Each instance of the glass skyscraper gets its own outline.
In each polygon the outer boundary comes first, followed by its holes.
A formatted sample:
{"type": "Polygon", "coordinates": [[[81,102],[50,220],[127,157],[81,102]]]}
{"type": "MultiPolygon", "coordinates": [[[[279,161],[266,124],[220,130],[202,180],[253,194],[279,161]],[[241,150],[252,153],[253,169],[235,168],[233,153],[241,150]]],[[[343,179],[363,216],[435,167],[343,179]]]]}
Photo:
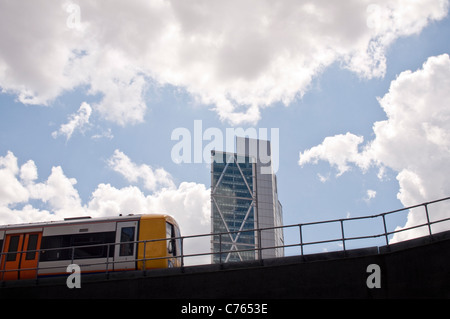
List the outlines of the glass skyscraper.
{"type": "MultiPolygon", "coordinates": [[[[270,150],[270,142],[238,137],[237,142],[238,153],[232,153],[212,151],[211,172],[211,224],[213,236],[212,241],[212,263],[252,260],[258,259],[258,252],[255,248],[275,247],[283,245],[283,234],[281,229],[267,229],[259,233],[254,229],[282,226],[282,207],[278,200],[275,174],[270,173],[271,162],[266,160],[262,162],[259,156],[260,147],[249,147],[251,143],[266,143],[266,149],[270,150]],[[266,167],[265,171],[260,168],[266,167]]],[[[267,258],[283,256],[283,248],[274,248],[261,250],[262,258],[267,258]]]]}

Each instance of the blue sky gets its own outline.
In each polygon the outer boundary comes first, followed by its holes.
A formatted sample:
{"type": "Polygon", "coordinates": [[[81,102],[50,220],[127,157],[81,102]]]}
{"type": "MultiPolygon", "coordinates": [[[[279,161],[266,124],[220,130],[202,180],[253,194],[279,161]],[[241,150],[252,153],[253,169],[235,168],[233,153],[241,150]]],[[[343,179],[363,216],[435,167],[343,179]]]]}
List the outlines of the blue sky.
{"type": "MultiPolygon", "coordinates": [[[[201,120],[203,129],[218,128],[225,134],[226,128],[279,128],[279,154],[278,187],[286,224],[370,215],[448,196],[449,181],[439,181],[430,171],[448,172],[450,127],[444,119],[449,116],[449,85],[450,21],[447,1],[424,1],[347,2],[292,2],[237,1],[225,4],[217,1],[189,4],[176,1],[154,1],[147,5],[142,1],[102,3],[79,1],[25,3],[4,1],[0,3],[0,142],[0,222],[7,223],[47,220],[82,214],[101,216],[125,213],[168,212],[178,218],[185,234],[209,232],[209,204],[210,170],[207,163],[175,163],[170,152],[177,142],[170,138],[176,128],[186,128],[194,135],[194,121],[201,120]],[[409,127],[424,127],[418,135],[405,133],[409,127]],[[391,135],[382,130],[374,131],[374,123],[381,123],[391,135]],[[420,157],[431,158],[426,165],[420,157]],[[421,118],[425,109],[430,118],[421,118]],[[430,90],[419,90],[422,84],[430,90]]],[[[394,222],[401,227],[407,223],[406,214],[394,222]]]]}

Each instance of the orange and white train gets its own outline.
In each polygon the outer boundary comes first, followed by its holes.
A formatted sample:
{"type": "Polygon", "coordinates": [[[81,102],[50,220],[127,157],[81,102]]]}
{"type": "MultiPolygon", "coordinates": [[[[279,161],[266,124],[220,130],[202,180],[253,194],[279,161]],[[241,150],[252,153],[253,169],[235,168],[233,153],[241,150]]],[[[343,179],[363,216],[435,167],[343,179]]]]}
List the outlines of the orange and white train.
{"type": "Polygon", "coordinates": [[[100,218],[83,217],[79,218],[70,218],[60,221],[0,226],[0,281],[7,280],[30,279],[46,276],[67,275],[66,269],[69,264],[79,264],[82,273],[90,273],[116,271],[140,270],[181,266],[182,242],[179,227],[175,219],[168,215],[156,214],[148,215],[134,215],[100,218]]]}

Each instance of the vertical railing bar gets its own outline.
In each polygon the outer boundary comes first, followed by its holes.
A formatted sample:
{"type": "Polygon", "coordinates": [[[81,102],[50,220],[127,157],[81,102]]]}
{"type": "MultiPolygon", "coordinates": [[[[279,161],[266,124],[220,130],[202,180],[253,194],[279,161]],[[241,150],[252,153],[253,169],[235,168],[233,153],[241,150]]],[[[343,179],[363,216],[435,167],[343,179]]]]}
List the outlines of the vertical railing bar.
{"type": "Polygon", "coordinates": [[[110,245],[108,244],[106,244],[107,255],[106,258],[106,277],[108,280],[109,276],[109,261],[110,249],[110,245]]]}
{"type": "Polygon", "coordinates": [[[38,277],[39,264],[40,256],[40,249],[36,251],[37,253],[37,261],[36,270],[36,274],[35,279],[37,283],[38,277]]]}
{"type": "Polygon", "coordinates": [[[147,240],[145,240],[143,244],[144,244],[143,247],[143,268],[142,266],[144,273],[146,270],[146,248],[147,240]]]}
{"type": "Polygon", "coordinates": [[[343,225],[344,220],[342,219],[340,219],[341,228],[342,238],[343,248],[344,252],[346,251],[345,242],[344,227],[344,223],[343,225]]]}
{"type": "Polygon", "coordinates": [[[384,228],[384,232],[386,243],[386,245],[389,245],[388,235],[386,223],[385,216],[385,214],[382,214],[383,224],[384,228]]]}
{"type": "Polygon", "coordinates": [[[428,204],[426,203],[424,204],[426,215],[428,228],[429,230],[429,235],[432,236],[431,226],[429,217],[428,208],[427,209],[428,204]]]}
{"type": "Polygon", "coordinates": [[[219,263],[222,264],[222,235],[220,232],[219,237],[219,263]]]}
{"type": "Polygon", "coordinates": [[[181,267],[184,267],[184,248],[183,250],[184,244],[184,239],[183,237],[179,238],[181,239],[180,256],[181,254],[181,267]]]}
{"type": "Polygon", "coordinates": [[[297,225],[299,226],[299,230],[300,242],[301,256],[303,256],[303,246],[302,231],[302,224],[297,225]]]}
{"type": "Polygon", "coordinates": [[[262,241],[261,236],[262,236],[260,227],[258,230],[258,254],[259,260],[262,260],[262,241]]]}

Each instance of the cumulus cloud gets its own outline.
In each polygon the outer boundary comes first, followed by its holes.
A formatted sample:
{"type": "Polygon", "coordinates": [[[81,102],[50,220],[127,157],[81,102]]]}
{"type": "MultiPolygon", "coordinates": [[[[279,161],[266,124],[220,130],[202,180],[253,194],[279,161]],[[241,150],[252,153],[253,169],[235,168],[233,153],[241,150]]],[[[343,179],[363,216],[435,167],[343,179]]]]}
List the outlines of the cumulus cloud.
{"type": "Polygon", "coordinates": [[[106,129],[108,130],[103,130],[103,131],[97,134],[92,135],[91,138],[93,140],[99,140],[105,138],[110,140],[114,138],[114,136],[112,132],[111,128],[106,129]]]}
{"type": "Polygon", "coordinates": [[[20,178],[24,184],[28,184],[28,183],[32,182],[38,178],[37,168],[34,162],[35,161],[30,160],[21,166],[20,171],[20,178]]]}
{"type": "Polygon", "coordinates": [[[42,182],[36,182],[38,177],[36,165],[32,160],[28,161],[19,168],[17,159],[12,152],[8,152],[6,156],[0,158],[0,192],[1,222],[6,223],[39,221],[40,220],[59,219],[70,216],[85,214],[78,192],[74,187],[76,183],[76,179],[66,177],[61,167],[53,167],[50,175],[46,181],[42,182]],[[29,201],[38,200],[42,203],[50,208],[50,210],[42,210],[37,208],[33,208],[29,201]]]}
{"type": "MultiPolygon", "coordinates": [[[[328,137],[320,144],[300,153],[299,164],[315,163],[319,160],[327,161],[338,170],[338,176],[355,166],[365,170],[369,167],[379,167],[382,171],[386,166],[396,171],[399,188],[397,196],[404,206],[408,206],[449,196],[450,183],[447,177],[450,175],[450,120],[450,58],[447,53],[439,56],[429,57],[420,70],[402,72],[391,84],[388,93],[378,100],[387,116],[387,120],[375,122],[373,128],[375,138],[363,145],[364,138],[350,133],[328,137]]],[[[404,227],[425,223],[427,218],[423,212],[410,211],[407,222],[404,227]]],[[[448,214],[449,205],[439,204],[432,212],[434,220],[445,218],[448,214]]],[[[414,232],[410,231],[399,233],[393,240],[398,240],[424,234],[425,228],[414,232]]],[[[433,225],[433,230],[437,231],[450,228],[449,223],[433,225]]]]}
{"type": "MultiPolygon", "coordinates": [[[[192,182],[182,182],[177,188],[166,174],[152,174],[153,178],[158,175],[165,183],[169,181],[170,187],[159,187],[150,194],[146,194],[136,186],[117,188],[109,184],[100,183],[92,193],[88,202],[83,203],[76,188],[77,180],[73,178],[67,177],[61,167],[53,167],[50,174],[46,180],[39,182],[37,168],[33,160],[29,160],[19,168],[18,160],[12,152],[8,152],[5,156],[0,156],[0,224],[8,224],[55,220],[60,220],[67,217],[84,216],[98,217],[115,216],[122,214],[141,214],[164,213],[174,216],[180,226],[183,235],[205,234],[210,232],[210,190],[203,185],[192,182]]],[[[123,152],[116,151],[112,159],[112,163],[119,173],[129,177],[137,177],[136,173],[142,174],[146,179],[151,169],[148,165],[136,165],[123,152]]],[[[186,240],[186,253],[192,254],[196,252],[208,253],[210,248],[210,237],[186,240]]],[[[144,181],[145,186],[149,181],[144,181]]]]}
{"type": "Polygon", "coordinates": [[[162,168],[153,169],[151,166],[144,164],[138,165],[132,162],[131,159],[122,152],[118,150],[115,150],[114,154],[108,161],[108,166],[123,176],[127,181],[135,183],[141,181],[146,189],[153,191],[160,187],[167,187],[171,188],[175,187],[174,183],[170,174],[162,168]]]}
{"type": "MultiPolygon", "coordinates": [[[[364,141],[363,137],[349,133],[337,135],[331,137],[326,137],[322,143],[307,150],[300,154],[300,158],[298,162],[301,166],[307,163],[316,163],[320,160],[326,160],[332,165],[337,167],[338,171],[337,176],[340,176],[351,168],[351,164],[355,163],[362,167],[367,166],[367,158],[360,153],[358,149],[359,145],[364,141]]],[[[320,181],[324,181],[322,177],[320,181]]]]}
{"type": "Polygon", "coordinates": [[[223,119],[235,124],[244,122],[255,123],[260,117],[261,109],[277,102],[288,104],[307,91],[312,79],[335,61],[365,78],[384,76],[386,66],[385,51],[396,38],[420,32],[431,21],[442,19],[447,13],[449,0],[432,0],[408,1],[404,0],[356,1],[236,1],[204,1],[160,0],[108,1],[107,5],[100,1],[67,1],[62,4],[42,0],[25,3],[18,1],[2,1],[0,9],[0,30],[9,30],[0,34],[0,86],[3,90],[17,94],[20,101],[31,104],[46,104],[64,92],[80,85],[88,87],[88,93],[101,95],[100,101],[92,105],[105,119],[124,125],[142,122],[146,113],[146,94],[148,86],[167,84],[183,88],[200,103],[208,105],[223,119]]]}
{"type": "Polygon", "coordinates": [[[17,159],[12,152],[8,152],[6,156],[0,158],[0,182],[1,180],[0,189],[0,205],[6,205],[28,201],[29,195],[26,189],[22,184],[16,177],[19,172],[19,168],[17,163],[17,159]]]}
{"type": "Polygon", "coordinates": [[[65,135],[67,140],[70,139],[75,130],[83,130],[84,127],[89,124],[89,119],[91,115],[92,111],[91,107],[88,103],[84,102],[80,105],[79,110],[75,113],[69,116],[69,120],[68,123],[64,124],[56,131],[52,132],[52,135],[55,139],[59,135],[65,135]]]}
{"type": "Polygon", "coordinates": [[[367,202],[368,202],[372,199],[376,197],[376,193],[378,193],[374,190],[368,189],[366,192],[366,196],[364,200],[367,202]]]}

